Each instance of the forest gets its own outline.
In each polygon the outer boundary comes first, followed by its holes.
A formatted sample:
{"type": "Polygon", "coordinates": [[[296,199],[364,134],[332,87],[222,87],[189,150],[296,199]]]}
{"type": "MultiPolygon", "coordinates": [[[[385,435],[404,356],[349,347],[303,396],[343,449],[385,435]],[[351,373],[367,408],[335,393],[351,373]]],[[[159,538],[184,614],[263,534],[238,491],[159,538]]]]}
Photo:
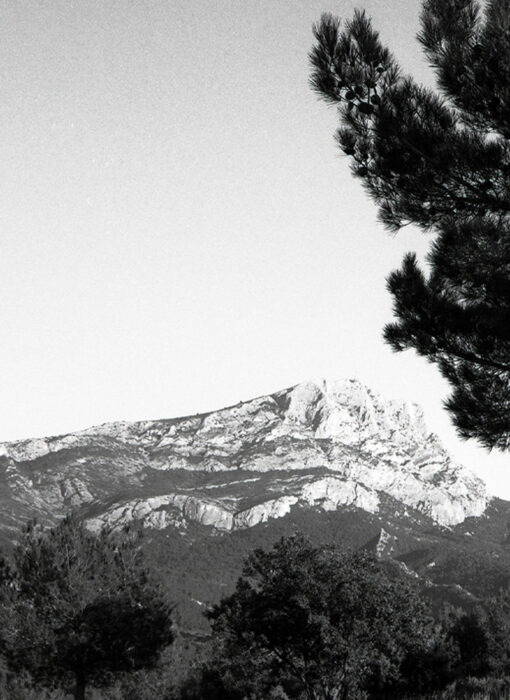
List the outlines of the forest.
{"type": "Polygon", "coordinates": [[[141,699],[159,697],[167,700],[295,698],[304,699],[505,697],[510,690],[510,593],[507,588],[461,609],[445,602],[439,609],[421,594],[416,580],[401,562],[382,562],[365,549],[352,550],[330,544],[316,545],[301,533],[281,537],[271,548],[253,550],[245,559],[242,573],[232,590],[219,600],[204,601],[203,615],[208,627],[199,635],[180,625],[162,570],[147,555],[146,536],[139,528],[91,533],[72,515],[51,530],[29,522],[13,549],[2,556],[0,571],[1,621],[0,643],[2,696],[14,700],[52,698],[141,699]]]}

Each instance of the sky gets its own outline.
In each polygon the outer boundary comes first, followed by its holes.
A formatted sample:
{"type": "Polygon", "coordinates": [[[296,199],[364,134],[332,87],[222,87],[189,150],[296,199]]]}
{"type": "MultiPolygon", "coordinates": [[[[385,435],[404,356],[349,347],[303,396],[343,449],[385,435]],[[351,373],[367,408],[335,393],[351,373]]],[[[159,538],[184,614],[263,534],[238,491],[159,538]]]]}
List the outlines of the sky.
{"type": "Polygon", "coordinates": [[[348,160],[333,143],[337,113],[315,97],[308,84],[312,25],[325,10],[347,19],[361,3],[405,70],[427,85],[434,80],[416,41],[420,2],[409,0],[181,0],[0,0],[0,288],[0,387],[0,441],[65,433],[107,421],[167,418],[216,409],[313,379],[356,377],[384,396],[421,404],[429,427],[439,435],[455,459],[477,470],[496,494],[510,498],[510,458],[459,441],[442,406],[449,389],[435,368],[411,352],[395,354],[382,342],[382,327],[393,317],[385,279],[410,249],[424,256],[433,238],[410,227],[390,236],[377,221],[376,208],[350,174],[348,160]]]}

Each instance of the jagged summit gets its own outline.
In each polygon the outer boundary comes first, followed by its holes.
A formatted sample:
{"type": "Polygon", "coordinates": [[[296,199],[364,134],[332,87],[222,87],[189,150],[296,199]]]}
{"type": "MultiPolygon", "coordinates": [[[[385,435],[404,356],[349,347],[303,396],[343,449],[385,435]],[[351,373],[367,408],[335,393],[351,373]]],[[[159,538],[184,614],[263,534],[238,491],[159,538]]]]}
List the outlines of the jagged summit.
{"type": "Polygon", "coordinates": [[[313,508],[328,511],[353,507],[376,514],[390,498],[393,507],[403,513],[409,509],[440,525],[451,526],[483,513],[489,501],[484,483],[477,477],[452,461],[436,436],[428,433],[421,410],[416,405],[384,400],[357,380],[324,381],[309,382],[216,411],[168,420],[109,423],[66,435],[0,444],[0,476],[6,509],[14,513],[8,525],[33,514],[48,520],[58,518],[71,508],[81,508],[85,517],[97,525],[105,521],[120,523],[133,518],[155,527],[183,527],[190,519],[226,531],[251,526],[289,513],[292,509],[313,508]]]}
{"type": "Polygon", "coordinates": [[[137,441],[156,442],[160,431],[167,429],[171,433],[173,424],[185,422],[193,424],[199,421],[208,424],[215,421],[214,416],[249,416],[260,406],[278,407],[282,420],[281,434],[300,429],[311,436],[341,440],[351,443],[366,440],[372,435],[381,439],[398,434],[402,440],[418,443],[428,436],[421,408],[417,405],[384,400],[356,379],[329,381],[322,379],[305,382],[272,394],[241,402],[219,410],[177,418],[130,422],[120,421],[105,423],[71,433],[43,438],[36,438],[0,443],[0,456],[11,456],[20,460],[31,460],[82,442],[87,442],[90,437],[95,435],[137,441]]]}
{"type": "Polygon", "coordinates": [[[289,403],[286,415],[286,422],[294,421],[312,430],[315,437],[344,440],[350,443],[364,441],[375,435],[379,440],[398,435],[401,439],[416,443],[427,437],[427,430],[424,422],[422,410],[416,405],[384,400],[356,379],[329,382],[322,380],[306,382],[273,395],[280,403],[285,396],[289,403]]]}

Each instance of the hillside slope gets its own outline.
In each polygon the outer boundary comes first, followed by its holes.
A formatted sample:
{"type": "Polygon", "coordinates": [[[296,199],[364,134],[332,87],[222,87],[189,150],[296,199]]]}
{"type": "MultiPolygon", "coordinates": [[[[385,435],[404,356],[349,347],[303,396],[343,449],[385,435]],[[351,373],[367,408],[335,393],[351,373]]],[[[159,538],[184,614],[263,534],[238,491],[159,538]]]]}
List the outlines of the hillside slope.
{"type": "Polygon", "coordinates": [[[507,527],[510,516],[510,504],[490,498],[483,481],[453,461],[435,436],[427,431],[420,408],[382,399],[356,380],[310,382],[210,413],[167,420],[110,423],[68,435],[0,444],[0,531],[6,540],[14,539],[25,520],[34,517],[47,524],[54,523],[73,509],[95,530],[107,522],[116,527],[135,521],[148,529],[152,555],[165,572],[172,592],[188,612],[220,596],[233,585],[246,552],[254,546],[269,546],[278,536],[301,529],[316,541],[338,542],[351,547],[368,546],[381,558],[395,561],[405,572],[419,576],[431,595],[441,598],[480,596],[505,582],[510,563],[507,527]]]}

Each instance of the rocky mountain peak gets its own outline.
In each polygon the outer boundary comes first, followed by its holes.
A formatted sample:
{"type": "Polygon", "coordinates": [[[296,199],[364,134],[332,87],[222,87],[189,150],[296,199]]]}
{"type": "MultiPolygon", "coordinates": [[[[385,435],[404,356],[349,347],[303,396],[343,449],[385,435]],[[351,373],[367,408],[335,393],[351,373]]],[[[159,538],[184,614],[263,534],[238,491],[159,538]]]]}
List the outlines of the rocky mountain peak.
{"type": "Polygon", "coordinates": [[[437,438],[427,431],[421,410],[416,405],[384,400],[357,380],[325,381],[313,381],[209,413],[167,420],[109,423],[68,435],[0,444],[0,477],[8,509],[17,504],[19,512],[55,517],[72,507],[83,508],[98,525],[106,520],[118,523],[137,518],[152,527],[183,527],[190,519],[223,531],[249,527],[269,519],[284,517],[294,508],[315,508],[327,511],[354,507],[375,515],[388,502],[402,513],[415,512],[442,526],[451,526],[483,513],[489,500],[483,482],[451,459],[437,438]]]}
{"type": "Polygon", "coordinates": [[[350,379],[331,382],[324,380],[303,383],[273,396],[281,404],[282,400],[289,402],[285,415],[285,423],[298,425],[313,432],[315,437],[341,440],[350,444],[361,444],[373,438],[378,441],[391,439],[411,444],[418,444],[428,437],[422,410],[415,404],[407,404],[394,401],[385,401],[357,380],[350,379]]]}

